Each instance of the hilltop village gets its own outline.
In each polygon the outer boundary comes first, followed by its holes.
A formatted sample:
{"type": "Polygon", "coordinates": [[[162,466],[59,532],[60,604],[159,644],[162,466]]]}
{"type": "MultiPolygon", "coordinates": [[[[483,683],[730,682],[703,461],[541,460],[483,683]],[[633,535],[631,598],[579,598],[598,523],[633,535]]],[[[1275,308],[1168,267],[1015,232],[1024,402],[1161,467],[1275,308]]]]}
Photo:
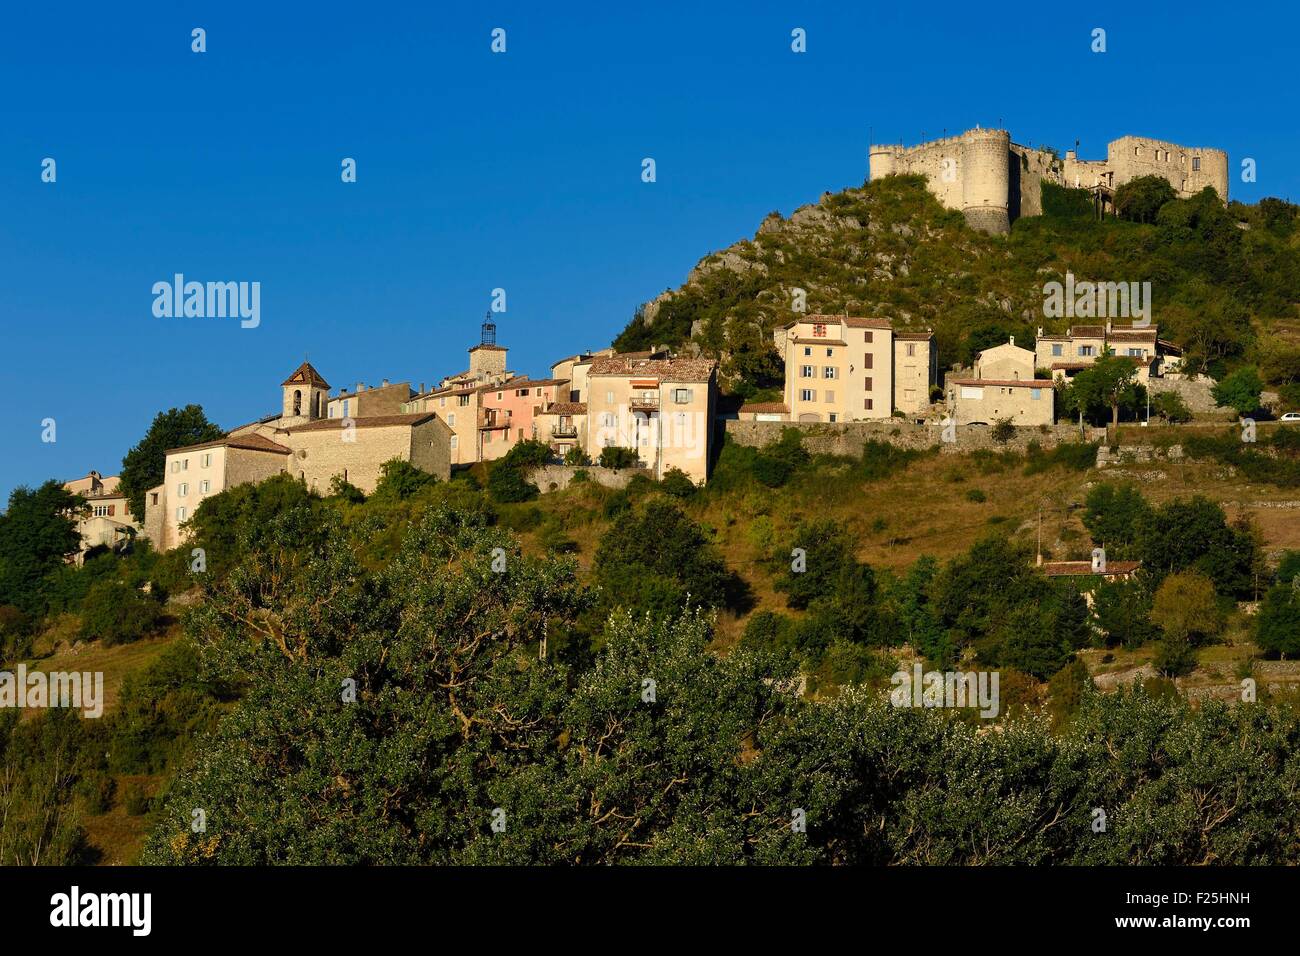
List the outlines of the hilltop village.
{"type": "Polygon", "coordinates": [[[1003,422],[1030,429],[1055,423],[1055,388],[1109,352],[1131,359],[1139,382],[1178,373],[1181,351],[1150,326],[1073,326],[1062,334],[1039,334],[1033,349],[1009,342],[980,352],[970,369],[954,368],[941,381],[933,332],[895,330],[890,319],[809,314],[774,330],[774,345],[785,366],[784,401],[744,403],[734,412],[720,412],[716,360],[676,354],[664,349],[619,354],[611,348],[567,356],[551,364],[549,377],[536,379],[509,370],[507,347],[497,344],[494,323],[484,322],[479,343],[468,349],[468,368],[442,378],[434,388],[384,380],[377,386],[334,387],[307,361],[281,382],[279,411],[229,430],[220,439],[166,451],[163,482],[147,491],[144,516],[134,516],[116,478],[94,471],[63,486],[88,501],[79,525],[84,550],[114,546],[137,534],[165,552],[186,541],[186,523],[205,499],[233,487],[288,472],[317,493],[328,493],[337,478],[369,494],[378,485],[384,463],[397,459],[446,481],[454,469],[501,458],[522,440],[547,443],[557,461],[598,462],[607,447],[630,449],[632,465],[657,479],[676,469],[700,486],[708,480],[722,420],[829,424],[901,419],[971,428],[1003,422]]]}

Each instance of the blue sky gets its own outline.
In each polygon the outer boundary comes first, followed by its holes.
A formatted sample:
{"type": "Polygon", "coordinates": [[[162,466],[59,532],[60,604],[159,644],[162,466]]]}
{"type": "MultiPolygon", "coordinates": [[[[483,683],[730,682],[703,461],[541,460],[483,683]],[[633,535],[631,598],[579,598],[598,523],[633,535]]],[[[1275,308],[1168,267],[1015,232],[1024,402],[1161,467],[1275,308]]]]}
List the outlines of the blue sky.
{"type": "Polygon", "coordinates": [[[1300,197],[1300,133],[1293,84],[1297,15],[1293,8],[1193,3],[1111,6],[1098,13],[1052,4],[1018,10],[1003,24],[990,4],[673,3],[635,4],[356,4],[172,3],[6,3],[0,18],[0,306],[7,403],[0,421],[0,491],[97,469],[110,474],[159,410],[195,401],[227,428],[276,409],[279,384],[306,354],[332,385],[407,379],[430,382],[464,367],[494,287],[508,292],[498,334],[516,370],[540,375],[556,357],[610,343],[640,303],[681,282],[699,257],[754,232],[766,212],[793,209],[864,179],[868,139],[909,142],[1000,121],[1021,142],[1080,147],[1084,158],[1103,158],[1107,141],[1130,132],[1229,151],[1233,198],[1300,197]],[[234,319],[154,318],[151,285],[180,271],[190,280],[261,282],[261,326],[242,330],[234,319]],[[1239,161],[1257,160],[1258,183],[1240,183],[1239,161]],[[191,28],[207,29],[207,53],[191,53],[191,28]],[[358,182],[340,182],[342,158],[357,159],[358,182]],[[1107,53],[1090,52],[1092,28],[1107,30],[1107,53]],[[790,52],[793,28],[807,30],[807,54],[790,52]],[[656,159],[657,183],[640,182],[642,158],[656,159]],[[57,183],[41,183],[43,158],[57,160],[57,183]],[[490,32],[506,29],[507,53],[492,54],[490,32]],[[57,442],[41,443],[42,419],[57,420],[57,442]]]}

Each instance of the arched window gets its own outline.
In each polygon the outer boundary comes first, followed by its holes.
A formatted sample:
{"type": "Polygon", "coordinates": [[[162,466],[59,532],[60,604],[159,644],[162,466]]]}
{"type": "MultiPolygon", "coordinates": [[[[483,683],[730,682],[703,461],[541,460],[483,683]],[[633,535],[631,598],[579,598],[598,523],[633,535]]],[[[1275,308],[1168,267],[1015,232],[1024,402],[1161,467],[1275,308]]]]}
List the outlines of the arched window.
{"type": "Polygon", "coordinates": [[[300,390],[295,390],[294,394],[293,411],[293,415],[297,416],[301,414],[302,398],[302,394],[300,390]]]}

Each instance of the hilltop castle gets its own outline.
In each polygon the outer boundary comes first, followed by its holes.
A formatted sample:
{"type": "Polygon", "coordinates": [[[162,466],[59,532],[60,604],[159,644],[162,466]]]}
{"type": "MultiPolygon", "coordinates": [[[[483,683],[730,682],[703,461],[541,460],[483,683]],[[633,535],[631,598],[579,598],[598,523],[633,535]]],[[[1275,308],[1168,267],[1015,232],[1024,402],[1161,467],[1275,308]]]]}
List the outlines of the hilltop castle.
{"type": "Polygon", "coordinates": [[[1061,159],[1054,151],[1023,146],[1012,141],[1008,131],[976,128],[960,135],[908,147],[871,144],[869,159],[870,180],[896,174],[925,175],[929,188],[946,208],[961,210],[972,227],[990,233],[1007,233],[1015,217],[1042,215],[1041,183],[1047,181],[1063,187],[1090,189],[1104,208],[1111,208],[1115,188],[1140,176],[1157,175],[1169,181],[1179,198],[1187,198],[1211,185],[1225,203],[1228,197],[1228,156],[1221,150],[1180,145],[1142,137],[1126,136],[1108,143],[1106,160],[1080,160],[1072,149],[1061,159]]]}

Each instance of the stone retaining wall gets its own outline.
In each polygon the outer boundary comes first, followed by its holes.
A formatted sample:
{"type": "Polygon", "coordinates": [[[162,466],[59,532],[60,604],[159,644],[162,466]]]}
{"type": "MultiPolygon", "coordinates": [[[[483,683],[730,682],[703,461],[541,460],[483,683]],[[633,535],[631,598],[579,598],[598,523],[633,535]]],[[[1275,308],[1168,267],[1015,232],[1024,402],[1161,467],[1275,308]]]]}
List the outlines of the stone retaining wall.
{"type": "Polygon", "coordinates": [[[574,473],[580,470],[587,472],[589,480],[606,487],[621,488],[626,486],[634,474],[641,473],[649,474],[648,469],[624,468],[617,471],[593,465],[589,466],[551,464],[534,468],[529,474],[528,478],[543,494],[567,488],[572,481],[574,473]]]}
{"type": "MultiPolygon", "coordinates": [[[[738,444],[750,447],[762,447],[778,440],[785,428],[795,428],[802,432],[803,446],[810,454],[828,454],[858,457],[867,442],[872,440],[886,442],[902,448],[927,449],[938,444],[944,453],[964,453],[979,449],[1003,450],[1008,449],[1023,451],[1032,440],[1044,449],[1079,440],[1078,426],[1061,423],[1041,429],[1037,427],[1017,427],[1015,436],[1004,445],[993,441],[990,427],[957,426],[955,443],[941,442],[942,423],[934,419],[922,425],[899,419],[888,419],[879,421],[836,423],[807,423],[727,420],[724,425],[727,436],[738,444]]],[[[1095,441],[1104,437],[1104,429],[1088,429],[1088,441],[1095,441]]]]}

